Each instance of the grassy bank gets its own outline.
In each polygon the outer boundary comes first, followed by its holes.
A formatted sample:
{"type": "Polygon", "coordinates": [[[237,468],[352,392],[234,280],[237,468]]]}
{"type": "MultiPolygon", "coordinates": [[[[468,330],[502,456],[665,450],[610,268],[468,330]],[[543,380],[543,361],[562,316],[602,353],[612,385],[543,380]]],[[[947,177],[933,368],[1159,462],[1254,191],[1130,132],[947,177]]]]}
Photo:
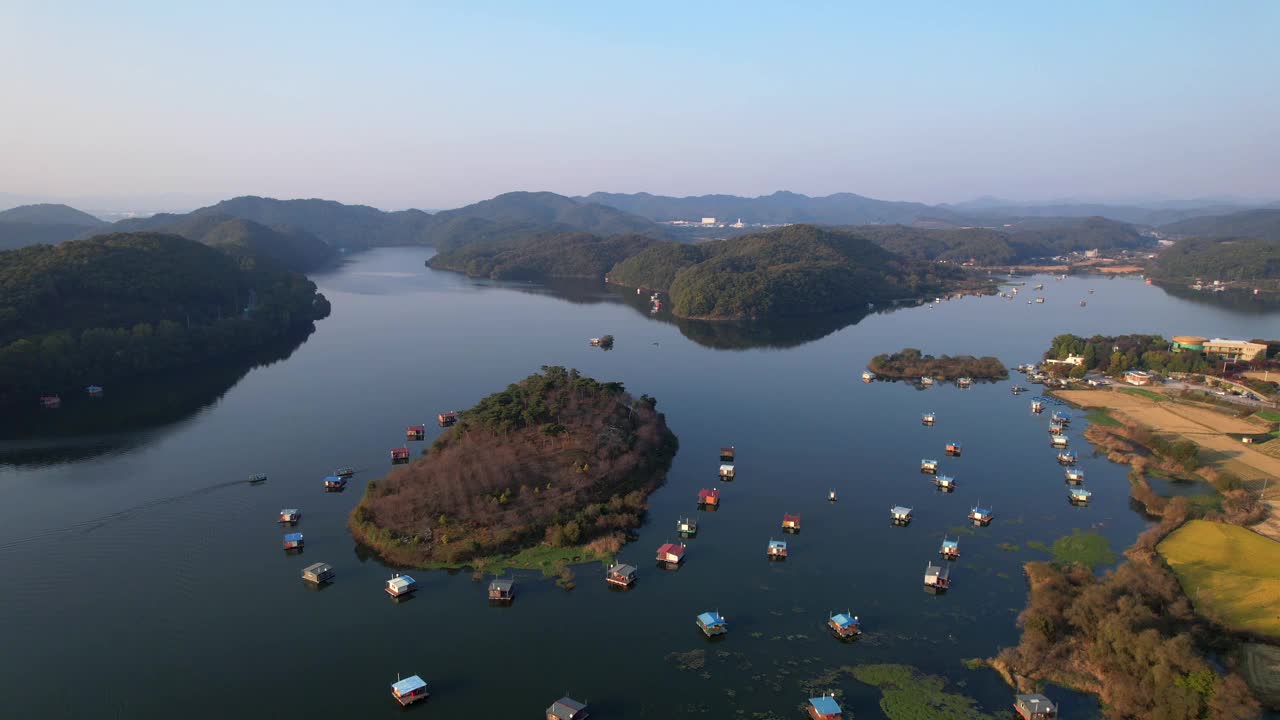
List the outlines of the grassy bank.
{"type": "Polygon", "coordinates": [[[1241,527],[1200,520],[1191,520],[1159,543],[1158,550],[1176,574],[1180,584],[1199,612],[1230,629],[1280,640],[1280,544],[1241,527]]]}

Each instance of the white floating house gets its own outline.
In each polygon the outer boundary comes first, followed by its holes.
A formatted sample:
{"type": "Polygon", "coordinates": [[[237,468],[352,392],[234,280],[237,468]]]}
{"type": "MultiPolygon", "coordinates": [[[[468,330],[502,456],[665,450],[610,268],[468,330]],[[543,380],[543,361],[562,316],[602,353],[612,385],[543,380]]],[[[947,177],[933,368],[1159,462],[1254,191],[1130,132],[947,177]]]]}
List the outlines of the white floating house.
{"type": "Polygon", "coordinates": [[[1073,487],[1069,489],[1069,498],[1072,503],[1076,505],[1086,505],[1090,502],[1091,492],[1082,487],[1073,487]]]}
{"type": "Polygon", "coordinates": [[[956,481],[952,476],[944,475],[936,475],[934,481],[937,488],[944,492],[952,492],[956,487],[956,481]]]}
{"type": "Polygon", "coordinates": [[[736,473],[734,464],[729,464],[721,464],[719,468],[719,476],[727,480],[735,478],[736,473]]]}
{"type": "Polygon", "coordinates": [[[280,511],[279,518],[279,523],[292,524],[299,522],[301,515],[299,510],[295,508],[285,508],[280,511]]]}
{"type": "Polygon", "coordinates": [[[1031,407],[1031,412],[1038,414],[1042,413],[1044,409],[1044,402],[1036,400],[1032,402],[1031,407]]]}
{"type": "Polygon", "coordinates": [[[386,582],[386,591],[391,597],[396,598],[406,596],[416,591],[417,587],[416,581],[410,576],[397,574],[386,582]]]}
{"type": "Polygon", "coordinates": [[[924,473],[936,474],[938,469],[938,461],[935,459],[921,459],[921,472],[924,473]]]}
{"type": "Polygon", "coordinates": [[[936,413],[933,411],[928,411],[922,414],[922,424],[927,425],[933,425],[936,421],[936,413]]]}
{"type": "Polygon", "coordinates": [[[1067,448],[1069,443],[1066,435],[1055,435],[1051,437],[1051,446],[1055,448],[1067,448]]]}
{"type": "Polygon", "coordinates": [[[698,528],[696,520],[689,518],[679,518],[677,524],[677,532],[683,536],[692,536],[697,534],[698,528]]]}
{"type": "Polygon", "coordinates": [[[949,575],[951,566],[946,564],[935,564],[929,561],[924,575],[923,582],[927,589],[935,593],[942,593],[949,589],[950,583],[949,575]]]}
{"type": "Polygon", "coordinates": [[[912,508],[901,506],[893,506],[890,510],[892,520],[895,524],[904,525],[909,523],[912,518],[912,508]]]}
{"type": "Polygon", "coordinates": [[[1066,465],[1073,465],[1077,462],[1078,458],[1077,454],[1073,451],[1068,450],[1064,450],[1059,452],[1057,456],[1059,463],[1066,465]]]}
{"type": "Polygon", "coordinates": [[[1085,474],[1083,470],[1074,466],[1066,467],[1065,474],[1065,478],[1068,483],[1078,484],[1083,482],[1085,478],[1085,474]]]}

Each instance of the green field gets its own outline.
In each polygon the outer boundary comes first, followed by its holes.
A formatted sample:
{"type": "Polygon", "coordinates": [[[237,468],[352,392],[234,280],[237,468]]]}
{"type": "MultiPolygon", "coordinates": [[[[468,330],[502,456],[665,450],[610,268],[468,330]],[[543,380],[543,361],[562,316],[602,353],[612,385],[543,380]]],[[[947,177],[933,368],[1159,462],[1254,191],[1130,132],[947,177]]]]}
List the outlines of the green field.
{"type": "Polygon", "coordinates": [[[1184,591],[1202,613],[1232,629],[1246,631],[1280,639],[1280,544],[1241,527],[1193,519],[1159,543],[1158,550],[1175,572],[1184,591]]]}
{"type": "Polygon", "coordinates": [[[1280,411],[1265,410],[1257,412],[1256,416],[1269,422],[1280,422],[1280,411]]]}
{"type": "Polygon", "coordinates": [[[1152,391],[1139,388],[1129,387],[1120,387],[1119,391],[1134,395],[1143,397],[1157,402],[1161,402],[1167,400],[1165,396],[1152,391]]]}
{"type": "Polygon", "coordinates": [[[1119,426],[1122,424],[1108,413],[1107,409],[1102,408],[1096,408],[1086,413],[1086,418],[1091,424],[1095,424],[1101,426],[1119,426]]]}

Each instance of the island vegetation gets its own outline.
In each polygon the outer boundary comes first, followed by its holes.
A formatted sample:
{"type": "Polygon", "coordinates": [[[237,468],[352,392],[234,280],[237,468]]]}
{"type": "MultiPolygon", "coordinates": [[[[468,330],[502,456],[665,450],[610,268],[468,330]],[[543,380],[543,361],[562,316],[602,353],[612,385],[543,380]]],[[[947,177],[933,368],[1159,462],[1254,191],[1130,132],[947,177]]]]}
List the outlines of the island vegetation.
{"type": "Polygon", "coordinates": [[[1128,370],[1146,370],[1166,375],[1170,373],[1202,373],[1212,370],[1212,365],[1199,352],[1174,352],[1172,343],[1159,335],[1132,334],[1113,336],[1096,335],[1088,338],[1063,333],[1053,338],[1050,349],[1044,355],[1045,359],[1064,360],[1073,356],[1083,358],[1077,365],[1050,364],[1049,369],[1066,373],[1080,379],[1091,371],[1118,377],[1128,370]]]}
{"type": "Polygon", "coordinates": [[[990,663],[1014,685],[1027,690],[1037,681],[1048,681],[1099,695],[1107,718],[1231,719],[1255,717],[1260,707],[1241,676],[1229,667],[1220,672],[1207,657],[1228,657],[1237,640],[1197,613],[1155,549],[1162,539],[1186,521],[1192,510],[1185,497],[1174,498],[1160,524],[1142,534],[1119,567],[1100,576],[1082,564],[1033,562],[1024,566],[1031,586],[1028,604],[1017,620],[1023,634],[1017,647],[1006,648],[990,663]]]}
{"type": "Polygon", "coordinates": [[[926,376],[941,380],[952,380],[963,377],[979,380],[997,380],[1008,378],[1008,369],[997,357],[985,356],[980,358],[969,355],[939,356],[928,355],[915,348],[907,348],[894,353],[876,355],[866,366],[879,377],[893,379],[918,379],[926,376]]]}
{"type": "Polygon", "coordinates": [[[717,320],[747,319],[792,316],[850,310],[873,303],[933,296],[964,290],[989,291],[989,283],[957,267],[907,260],[853,233],[807,225],[792,226],[702,244],[692,251],[655,246],[619,264],[609,274],[610,281],[628,286],[669,292],[672,313],[678,317],[717,320]]]}
{"type": "Polygon", "coordinates": [[[421,459],[369,484],[364,496],[352,513],[348,524],[356,539],[390,562],[406,566],[442,567],[467,565],[492,569],[504,566],[544,566],[548,558],[605,559],[612,557],[642,520],[648,495],[662,483],[678,445],[651,397],[633,398],[619,382],[600,382],[563,367],[544,367],[542,371],[487,397],[461,414],[457,424],[440,436],[421,459]]]}
{"type": "Polygon", "coordinates": [[[328,303],[309,280],[250,254],[233,255],[174,235],[136,233],[107,235],[55,245],[38,245],[0,253],[0,400],[34,399],[34,395],[192,365],[230,354],[243,353],[305,330],[329,312],[328,303]]]}
{"type": "Polygon", "coordinates": [[[1239,283],[1255,283],[1273,290],[1280,279],[1280,230],[1275,238],[1191,238],[1182,240],[1161,252],[1149,269],[1150,276],[1159,281],[1189,281],[1199,278],[1239,283]]]}
{"type": "Polygon", "coordinates": [[[616,263],[653,245],[656,241],[640,235],[619,235],[605,238],[582,232],[565,233],[541,233],[509,239],[468,243],[446,247],[425,262],[428,267],[465,273],[470,276],[506,280],[540,280],[552,278],[602,278],[616,263]]]}

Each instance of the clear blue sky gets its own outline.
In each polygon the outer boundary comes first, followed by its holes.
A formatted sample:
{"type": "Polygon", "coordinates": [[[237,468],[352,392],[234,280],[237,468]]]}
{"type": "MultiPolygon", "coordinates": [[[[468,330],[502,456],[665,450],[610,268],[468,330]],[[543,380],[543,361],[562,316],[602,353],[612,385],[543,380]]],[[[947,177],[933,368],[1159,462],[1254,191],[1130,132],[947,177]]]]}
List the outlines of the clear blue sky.
{"type": "Polygon", "coordinates": [[[0,192],[67,196],[173,192],[212,197],[251,193],[285,197],[323,197],[388,207],[450,207],[512,190],[765,194],[781,188],[815,195],[846,191],[882,198],[943,202],[990,194],[1018,199],[1229,195],[1280,198],[1280,2],[1085,2],[790,3],[220,2],[35,2],[0,0],[0,192]]]}

